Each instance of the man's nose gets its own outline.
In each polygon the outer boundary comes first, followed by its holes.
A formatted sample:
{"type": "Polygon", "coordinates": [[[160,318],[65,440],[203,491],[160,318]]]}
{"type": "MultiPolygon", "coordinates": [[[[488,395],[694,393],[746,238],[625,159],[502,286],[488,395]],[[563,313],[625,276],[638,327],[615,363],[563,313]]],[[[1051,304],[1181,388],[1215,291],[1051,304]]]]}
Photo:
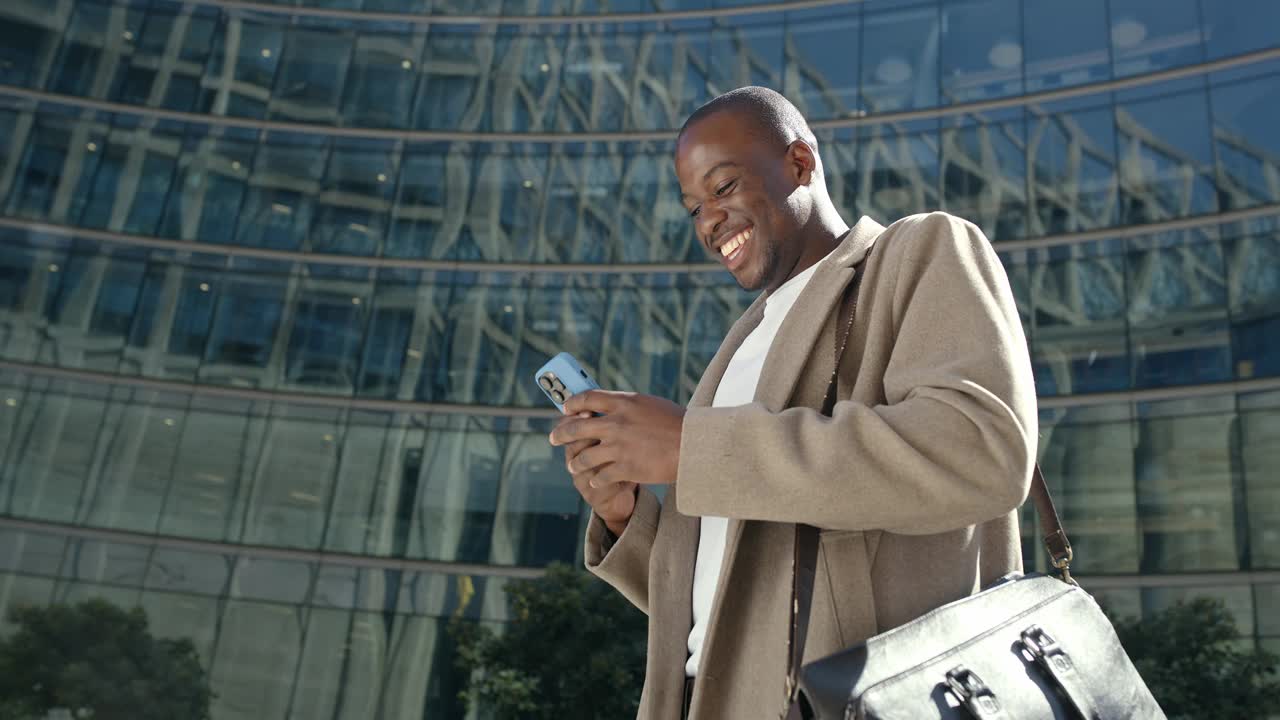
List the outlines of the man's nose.
{"type": "Polygon", "coordinates": [[[717,207],[704,204],[702,210],[699,214],[697,222],[698,226],[698,232],[709,246],[727,218],[727,213],[723,210],[717,207]]]}

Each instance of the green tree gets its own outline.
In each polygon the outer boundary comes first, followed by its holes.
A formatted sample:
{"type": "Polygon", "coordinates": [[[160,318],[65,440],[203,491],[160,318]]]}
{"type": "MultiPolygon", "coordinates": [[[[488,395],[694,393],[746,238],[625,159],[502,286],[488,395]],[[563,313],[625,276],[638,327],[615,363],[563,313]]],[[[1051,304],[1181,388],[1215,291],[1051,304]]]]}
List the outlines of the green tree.
{"type": "Polygon", "coordinates": [[[1201,598],[1181,603],[1142,619],[1113,620],[1122,644],[1164,711],[1171,718],[1254,719],[1268,717],[1280,707],[1280,681],[1277,677],[1277,657],[1262,650],[1243,648],[1237,627],[1230,613],[1220,601],[1201,598]]]}
{"type": "Polygon", "coordinates": [[[543,578],[511,582],[505,587],[513,618],[501,634],[474,622],[455,620],[450,628],[458,647],[457,664],[470,678],[469,687],[461,693],[467,702],[489,708],[497,718],[615,720],[635,718],[644,673],[647,619],[615,590],[582,570],[559,564],[550,566],[543,578]]]}
{"type": "Polygon", "coordinates": [[[97,720],[209,720],[212,692],[193,644],[187,639],[156,639],[149,633],[147,617],[141,608],[125,610],[101,599],[92,599],[79,604],[17,607],[10,613],[17,631],[0,641],[0,720],[27,720],[45,717],[52,709],[65,708],[73,717],[97,720]]]}

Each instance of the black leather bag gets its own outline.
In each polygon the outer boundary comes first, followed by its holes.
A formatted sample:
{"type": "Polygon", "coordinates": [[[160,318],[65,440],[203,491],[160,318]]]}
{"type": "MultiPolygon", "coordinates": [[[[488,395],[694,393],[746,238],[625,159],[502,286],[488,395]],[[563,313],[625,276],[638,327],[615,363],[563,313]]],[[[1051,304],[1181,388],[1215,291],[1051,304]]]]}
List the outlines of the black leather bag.
{"type": "MultiPolygon", "coordinates": [[[[906,720],[968,718],[1026,720],[1073,718],[1092,720],[1166,717],[1120,644],[1112,626],[1095,601],[1070,578],[1071,548],[1038,465],[1030,489],[1045,533],[1043,540],[1059,576],[1032,574],[1006,577],[976,594],[942,606],[906,624],[800,668],[808,624],[819,541],[819,529],[797,524],[793,592],[787,718],[906,720]]],[[[852,324],[860,267],[841,307],[836,346],[837,368],[852,324]]],[[[836,376],[834,372],[823,407],[829,416],[834,406],[836,376]]]]}

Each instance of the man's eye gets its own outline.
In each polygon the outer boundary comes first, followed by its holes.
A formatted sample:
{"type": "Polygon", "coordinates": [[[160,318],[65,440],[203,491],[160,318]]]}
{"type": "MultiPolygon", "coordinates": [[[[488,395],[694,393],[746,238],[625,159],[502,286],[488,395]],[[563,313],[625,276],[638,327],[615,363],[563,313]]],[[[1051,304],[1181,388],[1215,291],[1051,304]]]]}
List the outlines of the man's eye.
{"type": "Polygon", "coordinates": [[[699,215],[701,207],[699,206],[692,209],[689,213],[689,218],[695,218],[699,215]]]}
{"type": "Polygon", "coordinates": [[[716,196],[722,196],[731,189],[736,183],[736,181],[731,181],[726,183],[718,189],[716,191],[716,196]]]}

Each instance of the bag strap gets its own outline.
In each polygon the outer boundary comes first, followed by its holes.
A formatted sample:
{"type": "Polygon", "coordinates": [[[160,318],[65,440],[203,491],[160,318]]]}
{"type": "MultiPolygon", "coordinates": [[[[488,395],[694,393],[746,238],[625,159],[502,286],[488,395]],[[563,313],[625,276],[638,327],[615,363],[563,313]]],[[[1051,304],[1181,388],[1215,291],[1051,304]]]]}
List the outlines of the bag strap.
{"type": "MultiPolygon", "coordinates": [[[[788,708],[784,717],[800,719],[801,713],[795,698],[807,635],[821,530],[814,526],[798,522],[795,533],[791,603],[792,616],[789,631],[789,664],[786,684],[788,708]]],[[[1042,541],[1049,554],[1051,563],[1065,583],[1077,584],[1070,574],[1069,567],[1074,555],[1038,462],[1034,467],[1030,491],[1044,533],[1042,541]]],[[[841,299],[835,345],[835,362],[822,407],[822,414],[831,417],[835,404],[840,360],[847,346],[855,315],[858,289],[866,262],[864,257],[841,299]]]]}

